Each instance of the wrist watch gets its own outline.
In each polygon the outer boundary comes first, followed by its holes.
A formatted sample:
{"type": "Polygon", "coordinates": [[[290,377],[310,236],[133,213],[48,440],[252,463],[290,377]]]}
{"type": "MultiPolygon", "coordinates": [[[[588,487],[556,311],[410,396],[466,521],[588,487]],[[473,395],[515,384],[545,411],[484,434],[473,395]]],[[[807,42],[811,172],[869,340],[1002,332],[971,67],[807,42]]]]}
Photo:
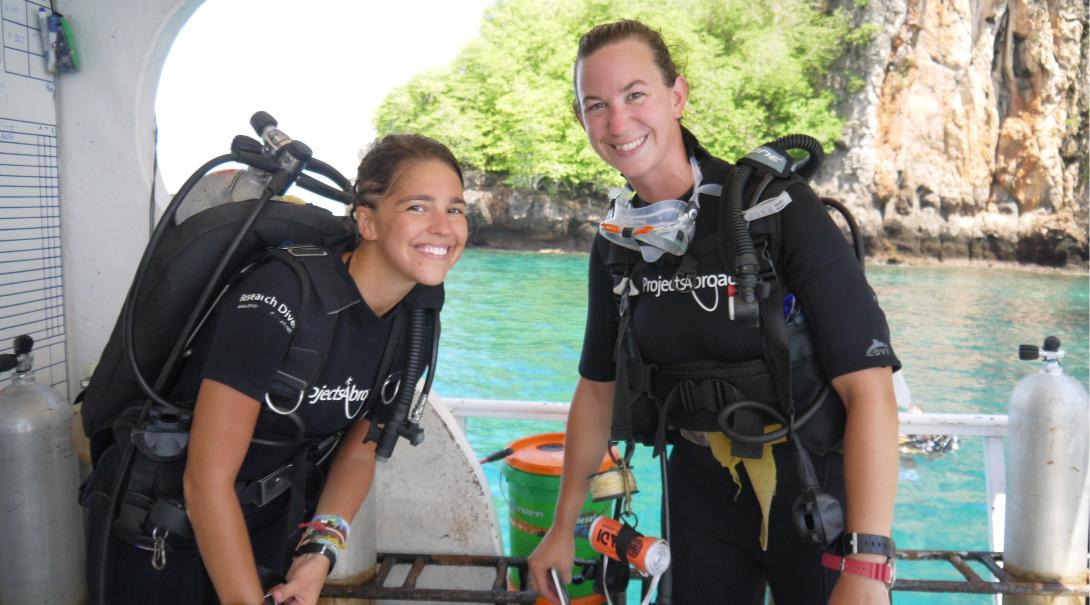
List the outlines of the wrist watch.
{"type": "Polygon", "coordinates": [[[311,542],[299,546],[295,551],[296,556],[307,554],[319,554],[327,558],[329,562],[329,569],[327,573],[331,573],[336,563],[337,554],[335,548],[327,544],[320,542],[311,542]]]}
{"type": "Polygon", "coordinates": [[[827,568],[850,574],[878,580],[884,583],[891,590],[895,579],[896,548],[892,538],[878,535],[850,532],[843,535],[837,543],[836,553],[828,552],[822,554],[822,565],[827,568]],[[847,558],[852,554],[873,554],[885,556],[887,560],[883,563],[864,561],[847,558]]]}

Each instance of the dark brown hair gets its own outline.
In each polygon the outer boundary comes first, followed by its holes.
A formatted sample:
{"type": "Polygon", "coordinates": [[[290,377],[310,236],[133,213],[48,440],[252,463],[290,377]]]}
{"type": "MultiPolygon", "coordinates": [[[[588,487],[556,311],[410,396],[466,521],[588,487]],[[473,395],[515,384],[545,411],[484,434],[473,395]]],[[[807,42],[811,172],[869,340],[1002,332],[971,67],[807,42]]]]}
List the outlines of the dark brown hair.
{"type": "Polygon", "coordinates": [[[376,201],[388,193],[404,164],[414,161],[429,160],[437,160],[446,164],[457,174],[460,182],[464,183],[462,171],[455,157],[445,145],[428,137],[417,134],[392,134],[386,136],[372,146],[364,156],[360,163],[354,188],[355,208],[361,205],[373,208],[376,201]]]}
{"type": "Polygon", "coordinates": [[[572,107],[577,117],[581,114],[576,79],[576,71],[580,62],[598,50],[608,45],[629,39],[635,39],[646,44],[652,53],[654,62],[667,86],[672,86],[680,73],[660,32],[651,28],[637,20],[624,19],[617,21],[598,25],[583,34],[579,40],[577,53],[573,68],[573,86],[575,97],[572,107]]]}

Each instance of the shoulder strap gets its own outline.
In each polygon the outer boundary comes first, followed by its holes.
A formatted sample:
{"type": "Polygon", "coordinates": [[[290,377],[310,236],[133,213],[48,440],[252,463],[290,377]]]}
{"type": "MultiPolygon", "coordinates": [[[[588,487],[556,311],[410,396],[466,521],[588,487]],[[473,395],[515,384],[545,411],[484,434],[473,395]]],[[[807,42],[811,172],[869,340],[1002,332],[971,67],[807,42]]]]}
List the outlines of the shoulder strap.
{"type": "MultiPolygon", "coordinates": [[[[390,374],[390,370],[393,364],[393,359],[403,334],[406,330],[406,309],[400,309],[394,317],[389,336],[381,358],[376,375],[376,380],[385,380],[390,374]]],[[[377,397],[384,397],[385,384],[377,388],[372,387],[364,406],[372,405],[372,401],[377,397]]],[[[399,384],[396,389],[405,388],[415,388],[415,385],[399,384]]],[[[438,312],[434,311],[433,321],[438,321],[438,312]]]]}
{"type": "Polygon", "coordinates": [[[359,301],[359,297],[338,273],[339,251],[311,245],[285,247],[272,251],[269,258],[284,262],[295,272],[301,287],[301,301],[298,321],[285,355],[266,395],[266,405],[276,412],[287,415],[297,409],[306,391],[317,379],[325,363],[331,344],[338,314],[359,301]]]}

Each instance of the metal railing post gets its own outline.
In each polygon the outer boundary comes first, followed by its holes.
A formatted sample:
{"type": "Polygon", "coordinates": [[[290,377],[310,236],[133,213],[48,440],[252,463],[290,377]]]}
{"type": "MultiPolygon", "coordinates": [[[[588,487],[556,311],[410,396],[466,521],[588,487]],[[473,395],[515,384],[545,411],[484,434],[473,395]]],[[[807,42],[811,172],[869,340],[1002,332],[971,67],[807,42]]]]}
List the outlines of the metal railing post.
{"type": "Polygon", "coordinates": [[[999,436],[986,436],[985,441],[985,476],[989,509],[989,547],[994,552],[1002,552],[1004,548],[1003,533],[1005,510],[1005,454],[1004,449],[1005,437],[999,436]]]}

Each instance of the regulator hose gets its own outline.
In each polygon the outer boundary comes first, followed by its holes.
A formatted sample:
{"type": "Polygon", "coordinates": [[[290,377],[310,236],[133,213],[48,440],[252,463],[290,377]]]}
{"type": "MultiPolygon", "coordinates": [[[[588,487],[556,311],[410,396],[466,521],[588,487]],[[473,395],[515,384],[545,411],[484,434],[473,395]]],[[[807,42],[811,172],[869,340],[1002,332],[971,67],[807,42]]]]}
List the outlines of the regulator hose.
{"type": "Polygon", "coordinates": [[[773,406],[766,403],[748,400],[741,400],[726,406],[718,413],[717,420],[720,430],[732,440],[742,443],[753,444],[768,444],[787,436],[791,436],[792,430],[800,428],[810,421],[828,398],[831,388],[826,383],[815,396],[809,408],[797,418],[790,418],[785,416],[773,406]],[[753,410],[774,420],[780,424],[781,428],[774,431],[757,435],[744,434],[734,430],[730,425],[730,417],[735,413],[746,409],[753,410]]]}
{"type": "Polygon", "coordinates": [[[758,198],[773,177],[788,177],[793,173],[807,180],[819,169],[824,159],[824,151],[819,141],[807,135],[793,134],[784,136],[758,148],[737,162],[730,181],[726,198],[727,229],[733,243],[735,252],[734,273],[738,290],[738,299],[735,303],[734,318],[748,321],[753,326],[758,325],[760,316],[757,290],[759,281],[759,261],[744,215],[744,194],[746,186],[758,167],[771,170],[757,189],[753,199],[758,198]],[[807,156],[797,161],[793,161],[787,150],[798,149],[807,152],[807,156]]]}
{"type": "MultiPolygon", "coordinates": [[[[432,314],[432,338],[431,351],[424,385],[422,389],[422,399],[425,399],[430,392],[434,377],[438,354],[438,345],[441,331],[440,317],[438,311],[432,314]]],[[[411,416],[410,419],[413,423],[419,422],[423,410],[421,408],[421,413],[415,416],[411,416]]]]}
{"type": "Polygon", "coordinates": [[[753,324],[759,320],[759,310],[756,294],[759,268],[757,255],[748,230],[748,225],[743,216],[743,192],[746,184],[755,171],[752,167],[745,165],[737,165],[734,171],[728,191],[727,202],[727,212],[729,217],[728,232],[734,244],[735,259],[734,272],[740,298],[735,304],[735,318],[746,320],[753,324]]]}
{"type": "Polygon", "coordinates": [[[858,224],[855,220],[850,210],[843,204],[837,200],[831,198],[823,197],[819,199],[824,205],[834,209],[839,213],[848,225],[854,251],[861,268],[865,268],[865,253],[864,244],[858,224]]]}
{"type": "Polygon", "coordinates": [[[823,148],[819,141],[807,135],[799,134],[790,134],[774,140],[769,144],[786,150],[798,149],[805,151],[809,154],[791,165],[791,171],[797,174],[805,180],[810,180],[823,164],[825,156],[823,148]]]}
{"type": "Polygon", "coordinates": [[[405,370],[394,406],[389,417],[381,429],[377,423],[372,423],[364,442],[373,441],[377,442],[376,457],[381,462],[389,461],[399,437],[406,436],[414,446],[423,439],[423,431],[407,420],[415,397],[415,387],[420,378],[425,344],[428,332],[428,309],[414,308],[409,310],[409,317],[407,329],[409,335],[408,354],[405,370]]]}

